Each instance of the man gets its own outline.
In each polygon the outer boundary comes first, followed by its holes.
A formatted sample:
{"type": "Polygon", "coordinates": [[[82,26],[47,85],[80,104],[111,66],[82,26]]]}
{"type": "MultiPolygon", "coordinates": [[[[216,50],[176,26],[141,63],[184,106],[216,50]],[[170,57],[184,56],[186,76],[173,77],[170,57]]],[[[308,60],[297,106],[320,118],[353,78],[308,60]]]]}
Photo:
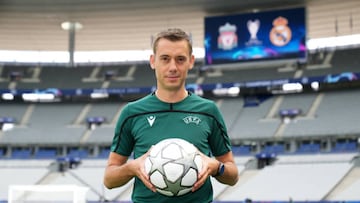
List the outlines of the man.
{"type": "Polygon", "coordinates": [[[191,40],[185,32],[179,29],[169,29],[158,34],[154,41],[153,48],[153,53],[150,57],[150,65],[155,72],[157,88],[153,93],[137,101],[128,103],[123,109],[116,126],[115,133],[104,177],[104,184],[108,189],[122,186],[135,177],[132,199],[135,203],[145,202],[200,203],[210,202],[214,199],[210,176],[215,177],[219,182],[233,186],[238,181],[238,172],[231,149],[230,142],[222,116],[214,102],[198,96],[187,91],[185,87],[185,83],[188,71],[193,67],[195,59],[192,53],[192,47],[191,40]],[[149,152],[151,146],[166,138],[182,138],[194,144],[202,154],[203,162],[203,167],[198,176],[198,180],[193,187],[191,193],[176,197],[168,197],[157,193],[144,169],[144,161],[149,152]],[[128,161],[128,157],[134,152],[134,159],[128,161]]]}

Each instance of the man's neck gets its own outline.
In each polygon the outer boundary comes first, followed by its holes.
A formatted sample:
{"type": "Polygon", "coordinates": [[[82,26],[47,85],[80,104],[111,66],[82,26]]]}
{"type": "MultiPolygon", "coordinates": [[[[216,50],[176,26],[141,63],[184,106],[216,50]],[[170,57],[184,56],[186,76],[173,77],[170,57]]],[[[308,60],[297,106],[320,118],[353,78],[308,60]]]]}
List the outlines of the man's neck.
{"type": "Polygon", "coordinates": [[[155,92],[155,96],[156,95],[158,99],[164,102],[171,103],[176,103],[181,101],[187,97],[188,95],[188,93],[186,89],[184,89],[186,88],[175,91],[160,90],[156,90],[155,92]]]}

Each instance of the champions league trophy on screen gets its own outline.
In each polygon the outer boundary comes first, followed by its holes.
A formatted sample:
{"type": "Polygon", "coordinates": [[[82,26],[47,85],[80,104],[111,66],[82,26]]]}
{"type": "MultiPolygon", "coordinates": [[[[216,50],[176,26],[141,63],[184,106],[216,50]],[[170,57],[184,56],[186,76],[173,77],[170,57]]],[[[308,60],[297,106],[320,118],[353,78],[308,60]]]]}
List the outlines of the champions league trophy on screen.
{"type": "Polygon", "coordinates": [[[258,32],[260,27],[260,20],[256,19],[257,20],[248,20],[247,23],[247,27],[250,34],[250,38],[248,42],[247,41],[247,45],[257,45],[261,44],[261,41],[258,40],[257,35],[258,32]]]}

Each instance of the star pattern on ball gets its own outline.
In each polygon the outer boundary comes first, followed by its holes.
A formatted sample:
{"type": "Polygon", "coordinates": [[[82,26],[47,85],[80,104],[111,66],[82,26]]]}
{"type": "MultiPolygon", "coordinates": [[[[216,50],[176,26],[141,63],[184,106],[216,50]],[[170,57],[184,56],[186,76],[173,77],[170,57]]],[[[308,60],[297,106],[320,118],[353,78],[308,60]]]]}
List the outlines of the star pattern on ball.
{"type": "Polygon", "coordinates": [[[197,166],[194,160],[195,160],[195,156],[199,154],[197,153],[188,153],[182,148],[180,148],[183,157],[174,161],[174,163],[180,164],[184,166],[184,174],[188,172],[190,168],[197,170],[197,166]]]}
{"type": "Polygon", "coordinates": [[[150,177],[150,180],[154,185],[159,193],[166,196],[180,196],[190,192],[193,184],[196,182],[199,169],[197,164],[198,157],[200,153],[194,145],[183,140],[175,138],[170,138],[159,142],[154,146],[156,150],[149,154],[145,162],[147,171],[150,177]]]}
{"type": "Polygon", "coordinates": [[[181,179],[179,179],[174,182],[168,181],[170,180],[165,179],[166,185],[167,185],[167,189],[166,190],[170,192],[175,196],[181,191],[185,189],[188,189],[188,187],[182,186],[181,183],[181,179]]]}
{"type": "Polygon", "coordinates": [[[154,156],[149,156],[149,158],[152,164],[150,171],[150,175],[151,174],[155,171],[158,170],[161,174],[165,174],[163,166],[164,165],[169,162],[173,160],[169,159],[167,159],[162,157],[161,155],[161,151],[160,151],[154,156]]]}

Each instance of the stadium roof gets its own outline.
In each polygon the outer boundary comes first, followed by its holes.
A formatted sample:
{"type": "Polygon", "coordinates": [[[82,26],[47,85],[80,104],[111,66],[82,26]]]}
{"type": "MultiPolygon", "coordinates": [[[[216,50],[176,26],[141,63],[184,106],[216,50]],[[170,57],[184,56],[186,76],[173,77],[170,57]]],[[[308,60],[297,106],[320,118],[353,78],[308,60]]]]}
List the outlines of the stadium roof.
{"type": "Polygon", "coordinates": [[[195,47],[203,47],[203,20],[205,16],[247,12],[255,12],[259,10],[299,6],[303,6],[306,0],[226,0],[222,1],[216,0],[122,0],[0,0],[0,50],[33,50],[42,51],[46,50],[59,51],[68,51],[68,32],[61,28],[61,22],[80,22],[84,28],[76,32],[75,42],[77,51],[104,50],[144,50],[150,48],[151,36],[160,30],[169,27],[181,27],[192,34],[195,47]]]}

